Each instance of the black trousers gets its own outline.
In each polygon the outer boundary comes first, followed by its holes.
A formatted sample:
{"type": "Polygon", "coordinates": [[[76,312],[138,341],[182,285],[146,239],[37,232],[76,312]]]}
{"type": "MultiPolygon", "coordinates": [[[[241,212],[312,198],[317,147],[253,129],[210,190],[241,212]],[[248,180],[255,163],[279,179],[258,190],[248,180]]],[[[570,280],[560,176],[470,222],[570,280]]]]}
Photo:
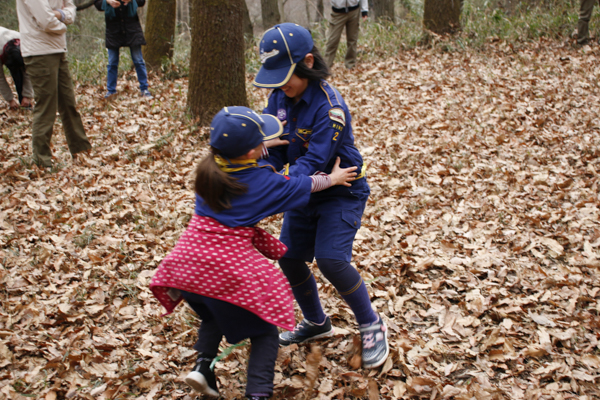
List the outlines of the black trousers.
{"type": "Polygon", "coordinates": [[[217,355],[220,342],[224,335],[228,342],[234,344],[244,339],[249,338],[252,345],[247,370],[247,376],[246,395],[261,393],[272,395],[273,389],[274,369],[279,346],[277,326],[266,322],[254,314],[242,308],[223,301],[188,292],[182,292],[183,297],[190,306],[198,315],[202,321],[198,331],[198,339],[193,348],[204,356],[213,357],[217,355]]]}

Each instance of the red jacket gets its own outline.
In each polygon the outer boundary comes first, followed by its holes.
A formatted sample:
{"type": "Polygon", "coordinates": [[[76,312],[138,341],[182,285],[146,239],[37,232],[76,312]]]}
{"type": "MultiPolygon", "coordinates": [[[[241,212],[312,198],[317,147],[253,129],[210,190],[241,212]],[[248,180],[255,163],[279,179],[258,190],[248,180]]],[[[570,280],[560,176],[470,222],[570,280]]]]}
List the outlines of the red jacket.
{"type": "Polygon", "coordinates": [[[265,321],[291,331],[295,323],[292,292],[288,282],[283,273],[264,257],[276,260],[280,259],[288,249],[285,245],[262,229],[254,227],[241,227],[231,228],[221,224],[212,218],[195,215],[175,247],[161,263],[152,279],[150,286],[153,293],[167,310],[167,314],[172,312],[182,299],[178,289],[221,300],[243,308],[255,314],[265,321]]]}

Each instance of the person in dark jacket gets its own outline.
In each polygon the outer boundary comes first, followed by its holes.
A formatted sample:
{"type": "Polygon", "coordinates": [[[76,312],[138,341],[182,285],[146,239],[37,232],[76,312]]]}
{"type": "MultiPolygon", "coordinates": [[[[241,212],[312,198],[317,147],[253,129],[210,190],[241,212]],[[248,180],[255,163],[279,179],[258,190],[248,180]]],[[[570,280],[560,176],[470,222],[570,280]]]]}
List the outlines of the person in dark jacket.
{"type": "Polygon", "coordinates": [[[137,8],[145,5],[146,0],[95,0],[95,7],[100,11],[105,11],[106,33],[106,47],[108,51],[107,84],[107,92],[104,98],[108,98],[116,94],[119,59],[119,49],[122,47],[129,47],[133,63],[135,67],[140,87],[141,96],[148,98],[153,98],[148,89],[147,71],[145,63],[143,58],[141,46],[146,44],[144,34],[137,13],[137,8]]]}

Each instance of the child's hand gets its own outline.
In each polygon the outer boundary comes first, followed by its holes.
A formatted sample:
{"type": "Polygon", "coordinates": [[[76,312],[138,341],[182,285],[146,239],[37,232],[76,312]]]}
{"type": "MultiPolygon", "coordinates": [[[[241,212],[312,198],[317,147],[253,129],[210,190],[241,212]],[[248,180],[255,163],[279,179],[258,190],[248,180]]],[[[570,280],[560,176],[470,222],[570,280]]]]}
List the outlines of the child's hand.
{"type": "Polygon", "coordinates": [[[12,109],[18,109],[19,107],[19,103],[14,99],[12,99],[9,103],[9,107],[12,109]]]}
{"type": "Polygon", "coordinates": [[[352,186],[350,182],[356,178],[357,174],[356,172],[353,172],[358,168],[355,166],[347,168],[343,168],[343,169],[339,167],[341,159],[338,156],[331,173],[329,175],[332,182],[332,186],[339,185],[343,185],[348,187],[352,186]]]}
{"type": "Polygon", "coordinates": [[[116,8],[120,7],[121,5],[119,1],[117,0],[107,0],[107,2],[111,7],[116,8]]]}
{"type": "Polygon", "coordinates": [[[265,146],[268,148],[284,145],[288,145],[289,143],[289,141],[280,139],[281,138],[276,138],[264,142],[265,146]]]}

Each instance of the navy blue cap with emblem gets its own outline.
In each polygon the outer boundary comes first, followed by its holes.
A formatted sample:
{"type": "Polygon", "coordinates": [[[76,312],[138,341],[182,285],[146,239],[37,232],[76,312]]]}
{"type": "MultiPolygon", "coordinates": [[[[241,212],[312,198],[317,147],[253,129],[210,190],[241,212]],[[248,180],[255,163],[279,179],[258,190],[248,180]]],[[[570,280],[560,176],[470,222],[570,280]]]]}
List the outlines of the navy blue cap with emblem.
{"type": "Polygon", "coordinates": [[[211,123],[210,145],[219,150],[220,154],[229,158],[236,158],[245,154],[249,151],[255,148],[264,141],[273,139],[279,137],[283,131],[283,127],[280,121],[275,117],[271,115],[260,115],[247,107],[237,106],[225,107],[216,114],[211,123]]]}
{"type": "Polygon", "coordinates": [[[262,65],[254,80],[253,84],[258,87],[265,88],[277,88],[286,84],[291,77],[295,69],[297,63],[305,58],[307,54],[311,52],[314,46],[314,42],[310,33],[307,29],[299,25],[292,23],[282,23],[275,26],[264,33],[260,43],[260,57],[262,65]]]}

